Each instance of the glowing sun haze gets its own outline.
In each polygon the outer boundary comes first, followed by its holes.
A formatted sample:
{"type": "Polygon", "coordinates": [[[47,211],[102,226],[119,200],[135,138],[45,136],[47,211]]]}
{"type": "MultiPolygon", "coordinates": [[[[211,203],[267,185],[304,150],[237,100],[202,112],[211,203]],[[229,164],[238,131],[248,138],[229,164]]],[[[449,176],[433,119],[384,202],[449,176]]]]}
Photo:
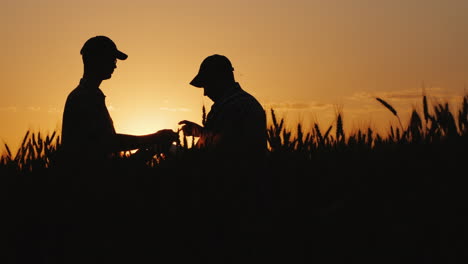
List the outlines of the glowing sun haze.
{"type": "Polygon", "coordinates": [[[421,107],[421,89],[424,82],[429,99],[450,102],[453,110],[458,109],[467,79],[468,67],[468,0],[394,0],[390,1],[356,0],[224,1],[149,1],[143,0],[123,1],[5,0],[0,10],[2,59],[0,63],[0,85],[1,91],[0,112],[0,138],[15,150],[28,129],[45,133],[60,129],[64,104],[68,93],[76,87],[82,75],[82,63],[79,51],[84,42],[92,36],[105,35],[113,39],[119,48],[130,56],[126,61],[119,61],[112,78],[101,85],[117,131],[121,133],[145,134],[166,128],[177,129],[177,122],[184,119],[200,122],[202,104],[209,108],[212,102],[203,96],[203,91],[189,85],[204,58],[215,53],[227,56],[233,63],[236,78],[243,88],[257,97],[267,111],[272,107],[294,125],[301,121],[306,128],[316,122],[328,127],[334,120],[337,109],[342,109],[347,130],[370,126],[385,131],[394,120],[392,115],[376,101],[374,97],[382,97],[401,113],[402,121],[407,120],[413,107],[421,107]]]}

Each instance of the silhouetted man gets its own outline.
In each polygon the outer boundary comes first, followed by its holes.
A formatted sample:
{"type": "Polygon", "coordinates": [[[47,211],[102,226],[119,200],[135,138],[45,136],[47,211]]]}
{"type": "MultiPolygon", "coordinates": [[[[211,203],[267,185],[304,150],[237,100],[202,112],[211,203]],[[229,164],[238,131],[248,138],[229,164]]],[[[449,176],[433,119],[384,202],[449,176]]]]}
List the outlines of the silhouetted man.
{"type": "Polygon", "coordinates": [[[123,60],[127,59],[127,55],[117,49],[116,44],[109,38],[105,36],[95,36],[86,41],[81,50],[81,53],[84,65],[84,73],[77,88],[70,93],[67,98],[63,115],[62,134],[62,145],[66,154],[90,161],[102,162],[116,152],[135,149],[156,144],[166,147],[178,139],[178,134],[168,129],[159,131],[153,134],[142,136],[129,135],[116,133],[113,123],[105,103],[105,96],[99,87],[102,81],[110,79],[116,67],[117,60],[123,60]]]}
{"type": "Polygon", "coordinates": [[[132,179],[143,176],[136,168],[125,166],[116,166],[111,162],[113,154],[122,151],[150,147],[157,145],[163,150],[169,147],[173,142],[178,140],[178,134],[168,128],[149,135],[139,136],[116,133],[112,120],[105,103],[105,96],[99,87],[102,81],[110,79],[116,67],[117,60],[127,60],[127,55],[117,49],[116,44],[109,38],[105,36],[96,36],[87,40],[82,47],[81,52],[84,68],[84,72],[79,84],[67,97],[63,115],[62,134],[62,150],[65,157],[60,178],[63,186],[64,214],[64,256],[71,263],[101,263],[105,260],[111,262],[126,255],[132,255],[129,248],[135,243],[135,234],[132,219],[137,217],[137,206],[141,201],[133,197],[138,193],[133,193],[132,198],[121,198],[132,189],[132,179]]]}
{"type": "Polygon", "coordinates": [[[216,54],[206,57],[201,65],[198,73],[190,83],[193,86],[204,89],[204,95],[210,98],[214,103],[210,111],[207,116],[206,123],[204,127],[192,122],[186,120],[179,122],[185,135],[200,137],[197,146],[212,149],[216,155],[221,155],[220,159],[229,160],[233,158],[237,160],[241,160],[240,166],[247,165],[253,165],[264,162],[266,151],[267,142],[266,137],[266,117],[265,112],[260,103],[251,95],[240,87],[239,83],[235,81],[232,64],[228,58],[221,55],[216,54]]]}
{"type": "Polygon", "coordinates": [[[210,98],[214,103],[209,112],[204,127],[186,120],[179,122],[185,135],[200,137],[196,147],[200,148],[202,156],[199,166],[202,167],[198,182],[202,197],[201,208],[195,210],[191,216],[195,225],[194,229],[202,232],[194,237],[207,237],[201,247],[214,263],[224,263],[228,258],[231,263],[260,263],[263,258],[260,252],[265,240],[265,232],[260,227],[265,230],[267,226],[265,219],[266,196],[263,192],[267,183],[264,172],[265,158],[267,149],[266,128],[266,117],[265,112],[260,103],[251,95],[242,89],[234,77],[232,64],[228,58],[222,55],[214,54],[204,59],[200,66],[199,72],[190,83],[193,86],[204,89],[204,95],[210,98]]]}

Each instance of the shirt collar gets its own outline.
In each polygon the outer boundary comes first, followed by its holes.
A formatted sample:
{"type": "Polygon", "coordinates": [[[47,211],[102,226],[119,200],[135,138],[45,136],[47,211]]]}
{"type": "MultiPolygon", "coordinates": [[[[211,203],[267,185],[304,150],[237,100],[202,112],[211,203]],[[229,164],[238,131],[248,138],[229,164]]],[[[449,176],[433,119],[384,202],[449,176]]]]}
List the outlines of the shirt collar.
{"type": "Polygon", "coordinates": [[[233,85],[233,89],[224,95],[219,101],[214,103],[213,106],[217,107],[218,106],[223,104],[228,101],[233,97],[237,95],[239,93],[243,91],[238,82],[235,82],[233,85]]]}

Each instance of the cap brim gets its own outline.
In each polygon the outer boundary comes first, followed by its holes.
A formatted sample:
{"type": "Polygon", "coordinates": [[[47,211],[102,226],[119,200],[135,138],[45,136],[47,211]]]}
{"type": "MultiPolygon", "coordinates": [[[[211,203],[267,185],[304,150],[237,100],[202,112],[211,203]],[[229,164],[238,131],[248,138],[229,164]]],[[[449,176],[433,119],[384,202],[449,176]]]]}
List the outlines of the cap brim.
{"type": "Polygon", "coordinates": [[[120,60],[126,60],[128,57],[128,55],[118,50],[116,52],[116,58],[120,60]]]}
{"type": "Polygon", "coordinates": [[[194,77],[194,78],[190,83],[190,85],[195,86],[193,87],[201,88],[203,87],[203,83],[202,78],[200,75],[201,74],[199,74],[194,77]]]}

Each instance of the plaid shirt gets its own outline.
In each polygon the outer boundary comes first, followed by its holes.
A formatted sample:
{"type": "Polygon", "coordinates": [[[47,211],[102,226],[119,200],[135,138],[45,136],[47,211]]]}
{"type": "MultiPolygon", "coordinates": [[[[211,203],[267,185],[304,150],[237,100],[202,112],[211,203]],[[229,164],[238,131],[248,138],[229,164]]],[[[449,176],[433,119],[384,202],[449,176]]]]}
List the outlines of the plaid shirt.
{"type": "Polygon", "coordinates": [[[68,95],[64,109],[62,127],[62,141],[63,147],[72,152],[85,153],[88,155],[92,153],[99,155],[109,153],[109,147],[116,134],[113,123],[105,103],[105,96],[99,87],[89,87],[85,79],[81,79],[79,85],[68,95]]]}
{"type": "Polygon", "coordinates": [[[239,154],[243,156],[254,155],[264,155],[266,148],[266,117],[264,109],[258,101],[251,95],[242,89],[236,81],[235,86],[235,91],[213,104],[209,113],[208,113],[205,125],[205,130],[209,136],[201,139],[206,144],[214,143],[213,147],[226,153],[239,154]]]}

